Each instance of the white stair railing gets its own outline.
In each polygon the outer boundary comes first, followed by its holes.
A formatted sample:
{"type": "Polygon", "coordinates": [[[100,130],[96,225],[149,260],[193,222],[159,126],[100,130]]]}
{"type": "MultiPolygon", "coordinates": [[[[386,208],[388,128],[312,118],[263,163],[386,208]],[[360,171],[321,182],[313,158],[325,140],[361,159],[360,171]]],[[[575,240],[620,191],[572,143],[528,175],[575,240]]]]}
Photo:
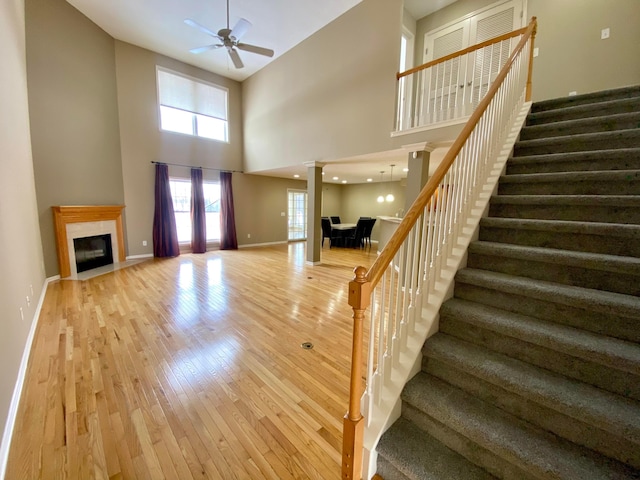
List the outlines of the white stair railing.
{"type": "Polygon", "coordinates": [[[349,283],[349,303],[354,311],[351,387],[348,411],[344,420],[342,477],[346,479],[359,479],[362,475],[363,457],[367,465],[366,478],[372,476],[370,465],[376,461],[370,458],[383,431],[397,410],[399,395],[419,359],[420,349],[428,335],[435,332],[434,322],[468,244],[470,223],[479,221],[477,206],[490,176],[494,177],[498,158],[506,158],[502,148],[509,136],[514,141],[514,125],[522,121],[523,104],[530,100],[532,53],[537,23],[534,17],[528,27],[519,34],[521,38],[486,93],[479,101],[469,120],[371,268],[356,267],[354,280],[349,283]],[[363,393],[362,371],[366,380],[363,393]],[[369,338],[363,342],[366,330],[369,338]]]}

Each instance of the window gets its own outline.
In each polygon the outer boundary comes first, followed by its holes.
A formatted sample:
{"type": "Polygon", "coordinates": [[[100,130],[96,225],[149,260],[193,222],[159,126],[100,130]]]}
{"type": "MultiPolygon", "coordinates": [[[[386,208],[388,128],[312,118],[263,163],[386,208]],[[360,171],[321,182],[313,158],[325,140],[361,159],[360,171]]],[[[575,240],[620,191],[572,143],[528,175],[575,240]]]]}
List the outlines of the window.
{"type": "Polygon", "coordinates": [[[160,113],[160,125],[162,130],[207,138],[228,142],[228,90],[218,86],[178,74],[158,67],[157,72],[158,97],[160,113]]]}
{"type": "MultiPolygon", "coordinates": [[[[178,239],[179,243],[190,243],[192,231],[190,210],[191,194],[191,184],[190,180],[174,178],[170,180],[170,185],[176,222],[178,239]]],[[[203,182],[203,190],[205,203],[206,231],[206,237],[208,242],[220,241],[220,183],[203,182]]]]}

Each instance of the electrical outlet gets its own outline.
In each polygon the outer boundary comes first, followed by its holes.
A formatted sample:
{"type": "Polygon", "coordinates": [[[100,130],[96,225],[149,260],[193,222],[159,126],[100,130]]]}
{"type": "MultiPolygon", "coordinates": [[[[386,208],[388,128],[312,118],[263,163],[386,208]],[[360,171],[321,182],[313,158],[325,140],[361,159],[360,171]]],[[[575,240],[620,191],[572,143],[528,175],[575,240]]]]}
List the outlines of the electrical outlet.
{"type": "Polygon", "coordinates": [[[247,234],[247,238],[250,239],[251,238],[251,234],[247,234]]]}
{"type": "Polygon", "coordinates": [[[285,217],[285,215],[286,217],[285,212],[281,212],[281,217],[285,217]]]}
{"type": "Polygon", "coordinates": [[[577,94],[577,92],[576,91],[572,91],[567,95],[572,96],[576,96],[577,94]]]}
{"type": "Polygon", "coordinates": [[[26,296],[26,300],[27,306],[30,306],[30,297],[28,296],[26,296]]]}
{"type": "Polygon", "coordinates": [[[539,49],[538,47],[534,47],[533,53],[533,57],[538,57],[539,53],[539,49]]]}
{"type": "Polygon", "coordinates": [[[147,241],[145,240],[142,241],[142,246],[147,246],[147,241]]]}
{"type": "Polygon", "coordinates": [[[608,27],[601,30],[601,39],[608,39],[610,36],[610,30],[608,27]]]}

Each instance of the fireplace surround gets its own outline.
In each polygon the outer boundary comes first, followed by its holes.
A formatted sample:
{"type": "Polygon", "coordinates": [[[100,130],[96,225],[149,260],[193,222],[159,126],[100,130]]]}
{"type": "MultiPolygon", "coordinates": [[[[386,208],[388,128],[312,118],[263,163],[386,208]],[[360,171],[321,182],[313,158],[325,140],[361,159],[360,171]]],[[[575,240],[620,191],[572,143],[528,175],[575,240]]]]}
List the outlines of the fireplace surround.
{"type": "Polygon", "coordinates": [[[73,250],[73,239],[92,235],[111,234],[113,246],[113,254],[114,262],[122,262],[126,261],[122,217],[122,211],[125,205],[106,205],[102,206],[52,206],[56,239],[59,269],[61,278],[70,277],[73,273],[77,273],[75,262],[75,254],[73,250]]]}

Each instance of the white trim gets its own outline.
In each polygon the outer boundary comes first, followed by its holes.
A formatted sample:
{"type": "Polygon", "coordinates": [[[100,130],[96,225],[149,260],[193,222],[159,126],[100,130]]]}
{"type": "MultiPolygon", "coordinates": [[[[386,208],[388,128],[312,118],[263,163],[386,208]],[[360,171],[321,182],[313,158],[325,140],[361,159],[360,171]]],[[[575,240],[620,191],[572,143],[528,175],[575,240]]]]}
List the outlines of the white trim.
{"type": "Polygon", "coordinates": [[[239,245],[238,247],[239,249],[243,248],[256,247],[263,246],[276,245],[283,244],[287,244],[290,242],[287,240],[283,241],[269,242],[261,243],[249,244],[239,245]]]}
{"type": "Polygon", "coordinates": [[[28,363],[40,314],[49,283],[53,281],[57,280],[61,277],[57,275],[52,277],[46,278],[41,291],[40,296],[26,341],[11,401],[4,428],[4,431],[0,448],[0,478],[5,478],[7,464],[8,460],[9,450],[15,426],[19,406],[27,371],[28,363]]]}
{"type": "Polygon", "coordinates": [[[149,254],[145,254],[135,255],[126,256],[126,260],[140,259],[145,258],[152,258],[154,254],[150,253],[149,254]]]}

